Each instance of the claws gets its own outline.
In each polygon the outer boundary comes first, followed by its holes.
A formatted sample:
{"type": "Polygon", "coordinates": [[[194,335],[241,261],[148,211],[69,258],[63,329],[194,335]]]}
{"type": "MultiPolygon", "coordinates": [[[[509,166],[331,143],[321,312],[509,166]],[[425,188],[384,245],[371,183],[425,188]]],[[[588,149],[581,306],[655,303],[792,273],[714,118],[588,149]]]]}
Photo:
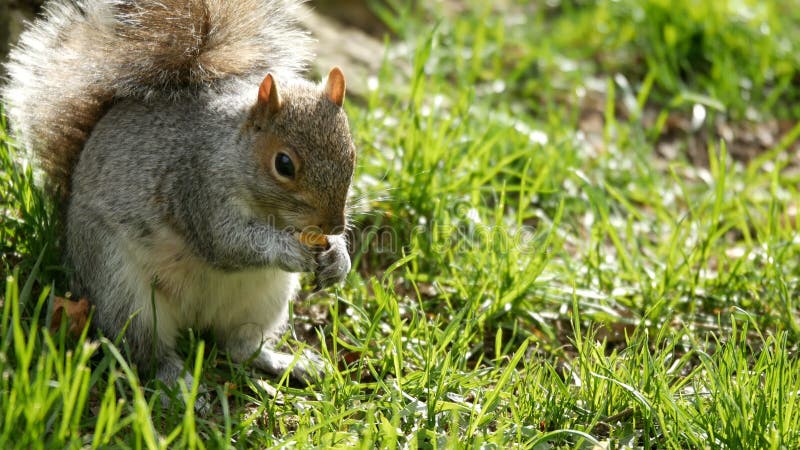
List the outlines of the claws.
{"type": "Polygon", "coordinates": [[[329,249],[317,255],[318,270],[316,271],[317,287],[319,289],[324,288],[337,283],[343,281],[352,266],[346,244],[342,236],[330,237],[331,245],[329,249]]]}

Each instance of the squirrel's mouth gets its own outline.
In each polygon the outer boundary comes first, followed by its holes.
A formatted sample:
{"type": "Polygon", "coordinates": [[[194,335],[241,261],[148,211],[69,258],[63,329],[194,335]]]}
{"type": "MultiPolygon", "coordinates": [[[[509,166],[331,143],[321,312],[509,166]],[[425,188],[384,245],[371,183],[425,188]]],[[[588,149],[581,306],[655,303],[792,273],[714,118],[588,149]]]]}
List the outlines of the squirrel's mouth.
{"type": "Polygon", "coordinates": [[[250,211],[253,217],[257,217],[266,224],[277,230],[293,233],[305,233],[315,235],[332,235],[341,234],[346,231],[346,219],[343,213],[339,214],[323,212],[301,203],[286,205],[280,208],[255,200],[250,202],[250,211]]]}
{"type": "Polygon", "coordinates": [[[329,236],[342,234],[346,232],[346,228],[344,225],[328,224],[314,224],[311,222],[313,224],[300,226],[292,225],[288,225],[280,227],[281,230],[294,234],[300,234],[312,236],[329,236]]]}
{"type": "Polygon", "coordinates": [[[270,216],[269,223],[276,229],[293,234],[300,234],[321,235],[328,234],[321,228],[314,225],[312,221],[304,220],[295,217],[289,218],[277,216],[270,216]]]}

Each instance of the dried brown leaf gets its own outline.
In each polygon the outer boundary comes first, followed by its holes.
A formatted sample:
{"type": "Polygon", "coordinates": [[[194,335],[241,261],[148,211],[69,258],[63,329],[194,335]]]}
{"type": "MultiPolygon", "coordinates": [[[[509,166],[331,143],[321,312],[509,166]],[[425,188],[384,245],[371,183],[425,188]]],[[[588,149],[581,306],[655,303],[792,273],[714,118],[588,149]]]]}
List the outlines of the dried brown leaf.
{"type": "Polygon", "coordinates": [[[75,301],[62,297],[54,296],[53,312],[50,324],[50,330],[54,332],[60,329],[63,317],[66,317],[67,323],[67,330],[70,335],[76,338],[80,336],[87,323],[90,309],[90,302],[85,298],[75,301]]]}

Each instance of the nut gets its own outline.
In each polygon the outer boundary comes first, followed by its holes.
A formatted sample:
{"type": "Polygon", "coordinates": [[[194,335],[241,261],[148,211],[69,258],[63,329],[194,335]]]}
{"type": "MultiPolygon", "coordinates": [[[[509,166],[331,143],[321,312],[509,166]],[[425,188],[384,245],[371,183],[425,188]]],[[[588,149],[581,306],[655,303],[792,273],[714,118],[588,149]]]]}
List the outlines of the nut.
{"type": "Polygon", "coordinates": [[[303,244],[307,246],[315,246],[326,247],[326,248],[330,246],[329,242],[326,236],[322,234],[309,232],[301,232],[298,237],[299,241],[303,244]]]}

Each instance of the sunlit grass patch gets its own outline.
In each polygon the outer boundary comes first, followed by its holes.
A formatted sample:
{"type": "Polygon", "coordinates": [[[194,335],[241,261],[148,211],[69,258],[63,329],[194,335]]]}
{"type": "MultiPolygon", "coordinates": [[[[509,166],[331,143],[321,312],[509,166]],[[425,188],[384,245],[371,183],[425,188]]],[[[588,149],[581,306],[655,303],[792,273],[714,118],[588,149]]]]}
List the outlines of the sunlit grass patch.
{"type": "MultiPolygon", "coordinates": [[[[204,394],[196,384],[162,392],[125,363],[109,335],[106,340],[69,339],[62,330],[47,330],[50,295],[65,292],[65,268],[59,267],[56,215],[5,132],[0,133],[1,241],[6,281],[0,320],[0,447],[270,447],[591,448],[596,445],[647,448],[794,448],[799,446],[800,228],[797,218],[800,178],[796,147],[800,127],[792,122],[746,159],[734,152],[735,143],[718,132],[717,119],[757,112],[753,119],[797,117],[796,53],[791,22],[795,13],[782,3],[678,2],[668,9],[658,0],[642,2],[463,3],[455,12],[442,5],[411,7],[394,2],[385,17],[396,34],[381,72],[372,79],[367,97],[347,104],[359,151],[354,204],[354,271],[342,286],[309,296],[294,307],[297,336],[317,343],[331,370],[318,384],[303,389],[231,362],[198,329],[185,335],[181,345],[187,366],[208,389],[204,394]],[[197,414],[191,404],[199,397],[209,400],[210,415],[197,414]],[[681,117],[687,121],[681,134],[672,129],[681,117]]],[[[290,332],[284,341],[299,348],[290,332]]]]}

